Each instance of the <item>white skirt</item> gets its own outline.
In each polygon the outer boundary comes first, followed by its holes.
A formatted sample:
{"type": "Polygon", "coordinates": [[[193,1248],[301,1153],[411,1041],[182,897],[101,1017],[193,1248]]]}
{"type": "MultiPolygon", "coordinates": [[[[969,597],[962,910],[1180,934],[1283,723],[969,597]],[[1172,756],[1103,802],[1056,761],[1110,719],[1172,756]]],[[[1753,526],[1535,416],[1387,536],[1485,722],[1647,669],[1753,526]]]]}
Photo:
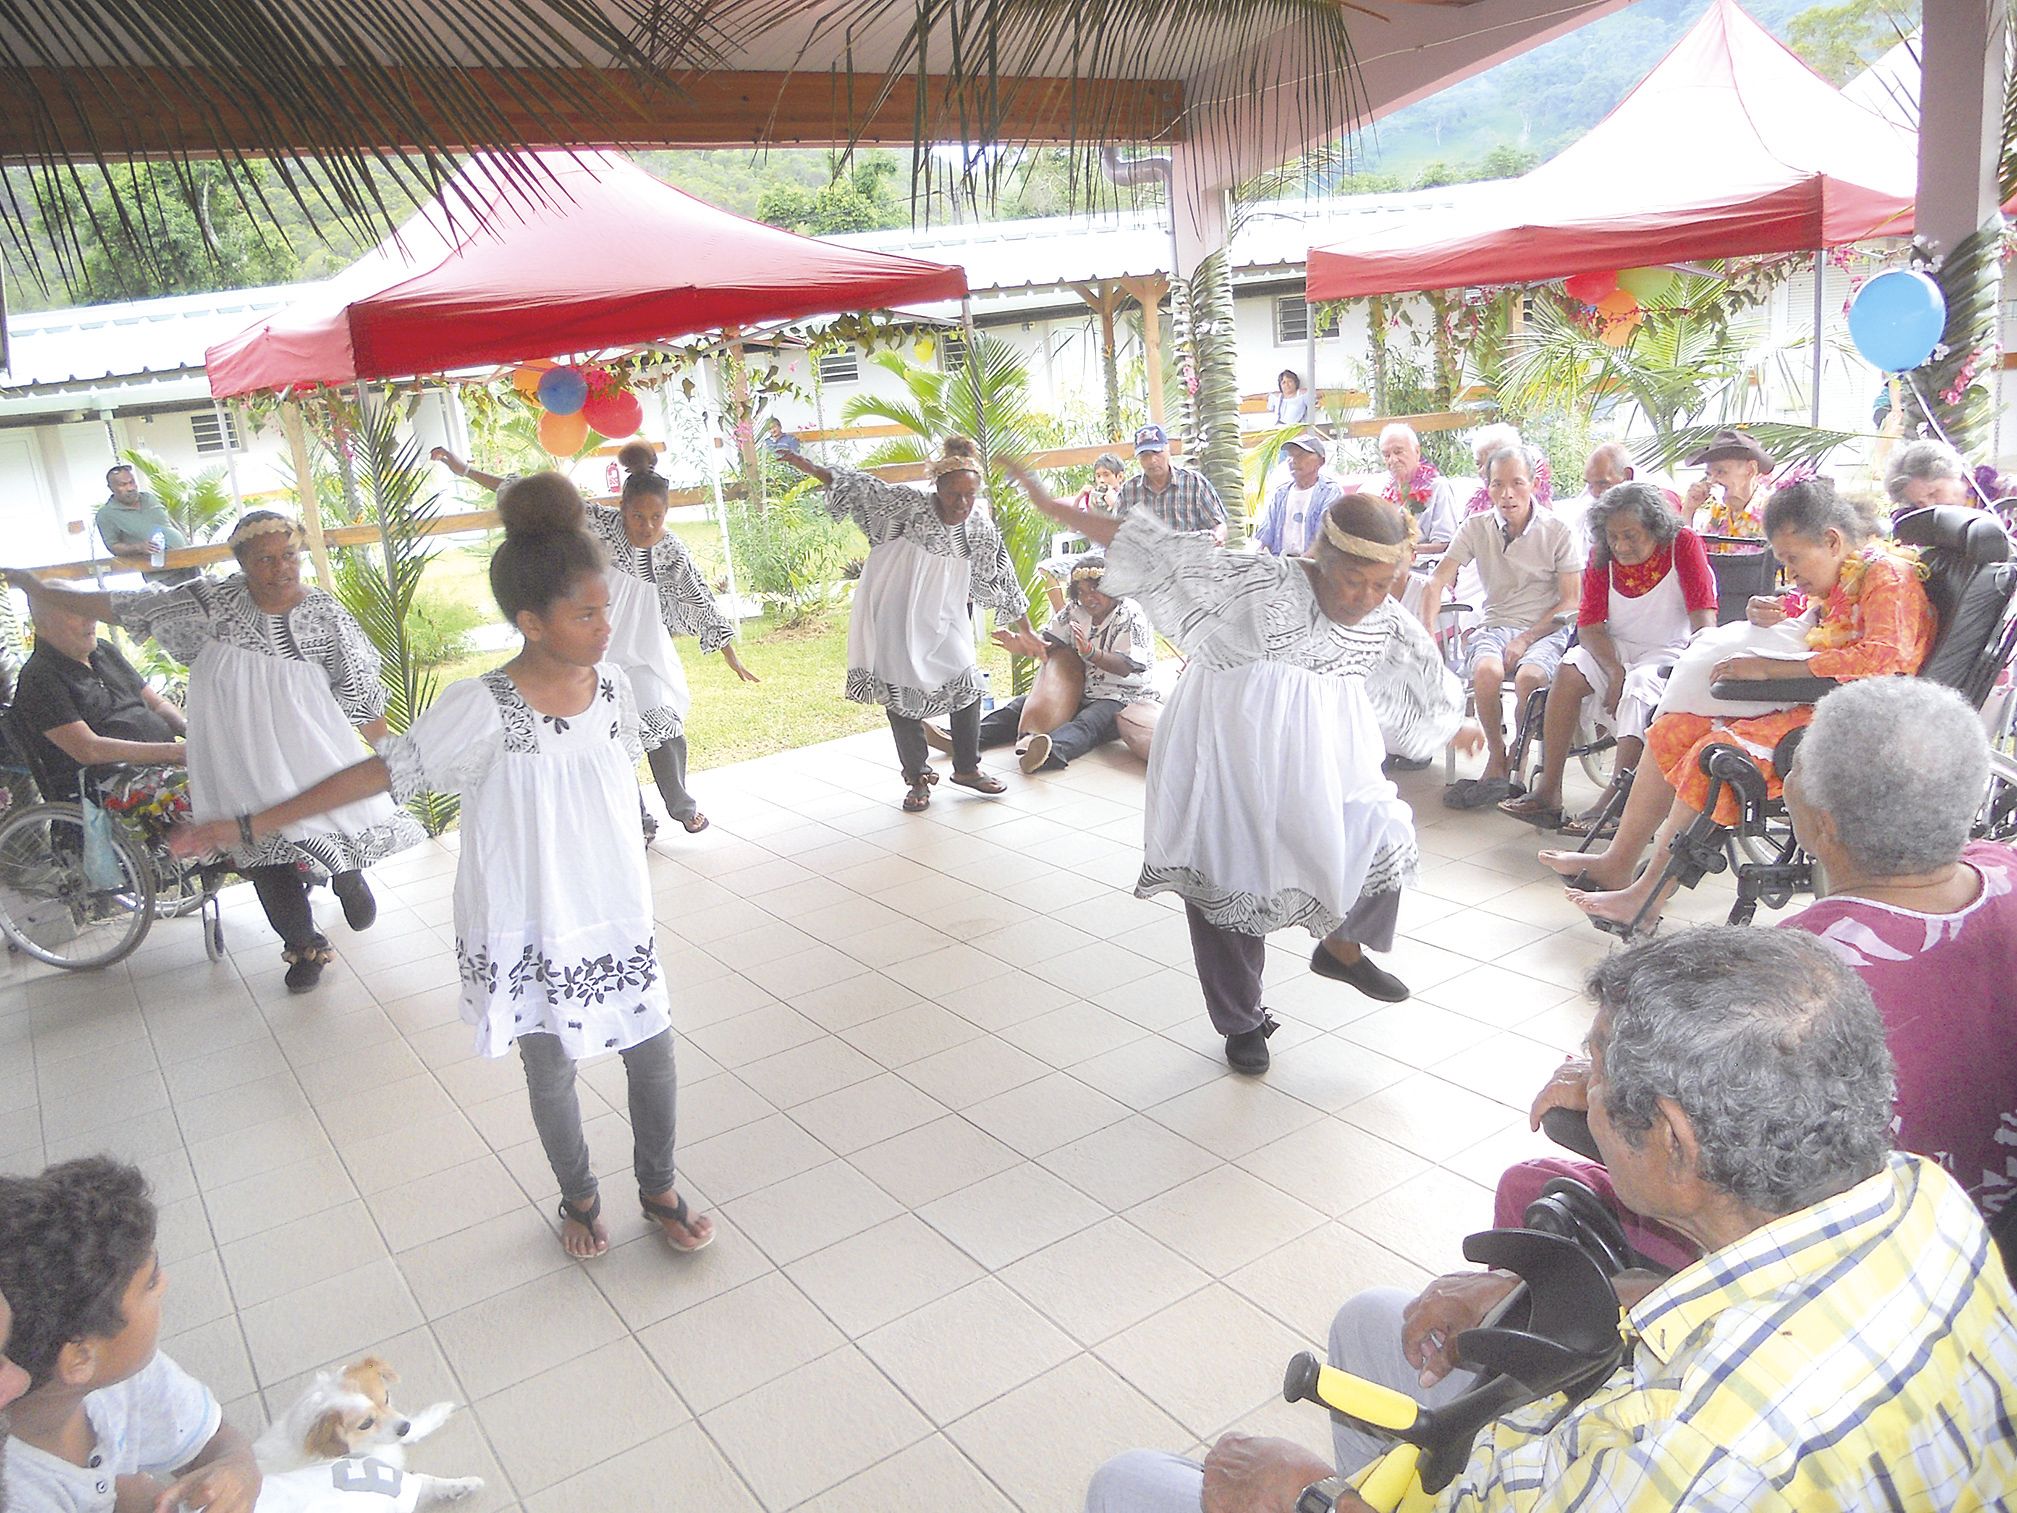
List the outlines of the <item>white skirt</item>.
{"type": "Polygon", "coordinates": [[[1360,897],[1399,890],[1413,875],[1418,855],[1411,811],[1379,769],[1386,745],[1360,678],[1321,675],[1274,661],[1225,670],[1193,661],[1180,677],[1159,722],[1148,758],[1145,854],[1137,895],[1176,892],[1222,928],[1254,936],[1297,925],[1320,937],[1336,929],[1360,897]]]}
{"type": "Polygon", "coordinates": [[[692,698],[677,651],[660,615],[658,597],[651,586],[613,566],[606,575],[610,594],[611,641],[605,658],[621,667],[630,680],[638,709],[642,744],[649,751],[681,735],[692,698]]]}
{"type": "Polygon", "coordinates": [[[980,684],[967,602],[971,586],[971,565],[964,559],[938,556],[901,537],[878,544],[870,552],[854,594],[849,629],[846,697],[855,702],[883,705],[902,717],[920,718],[964,708],[980,697],[980,684]]]}
{"type": "MultiPolygon", "coordinates": [[[[370,755],[333,696],[322,670],[306,662],[264,654],[212,640],[191,664],[188,709],[188,763],[193,818],[202,821],[227,819],[264,809],[294,796],[370,755]]],[[[381,794],[292,825],[251,849],[235,848],[230,857],[240,867],[287,864],[305,855],[329,873],[354,870],[425,838],[418,822],[381,794]]]]}

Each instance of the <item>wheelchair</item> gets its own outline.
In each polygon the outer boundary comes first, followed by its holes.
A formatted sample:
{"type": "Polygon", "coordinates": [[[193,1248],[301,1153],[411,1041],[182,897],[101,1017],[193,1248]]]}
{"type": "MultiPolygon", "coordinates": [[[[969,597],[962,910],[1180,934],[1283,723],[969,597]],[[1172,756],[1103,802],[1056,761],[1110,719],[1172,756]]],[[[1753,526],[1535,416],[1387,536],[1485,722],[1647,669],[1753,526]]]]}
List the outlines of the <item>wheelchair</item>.
{"type": "MultiPolygon", "coordinates": [[[[1936,506],[1910,512],[1897,520],[1895,539],[1920,548],[1931,572],[1925,587],[1935,612],[1936,632],[1927,660],[1917,675],[1951,686],[1991,720],[1992,733],[2005,744],[1976,827],[1978,835],[1994,835],[1998,826],[2017,832],[2017,724],[2005,675],[2017,646],[2017,569],[2010,538],[1989,512],[1958,506],[1936,506]]],[[[1710,783],[1702,814],[1671,842],[1660,884],[1638,916],[1622,925],[1596,920],[1597,927],[1630,939],[1670,886],[1692,887],[1706,875],[1732,870],[1738,889],[1727,923],[1749,924],[1760,903],[1778,910],[1799,893],[1817,891],[1814,860],[1799,846],[1782,800],[1768,798],[1765,776],[1749,756],[1735,745],[1714,743],[1701,752],[1700,765],[1710,783]],[[1736,826],[1723,826],[1711,818],[1724,792],[1732,793],[1741,811],[1736,826]]],[[[1776,705],[1816,702],[1840,685],[1828,678],[1801,677],[1761,681],[1725,681],[1711,686],[1718,699],[1776,705]]],[[[1787,772],[1805,729],[1795,729],[1775,749],[1771,766],[1780,774],[1787,772]]]]}
{"type": "Polygon", "coordinates": [[[81,769],[78,800],[49,798],[60,791],[10,710],[0,722],[5,737],[6,763],[31,777],[42,797],[39,802],[12,805],[0,821],[0,932],[10,947],[48,965],[70,970],[96,970],[122,961],[138,947],[156,919],[200,914],[208,959],[220,960],[226,949],[217,892],[226,867],[176,860],[158,835],[137,834],[108,813],[106,804],[138,768],[114,764],[81,769]]]}
{"type": "Polygon", "coordinates": [[[1508,1412],[1561,1393],[1578,1402],[1603,1383],[1624,1358],[1620,1305],[1610,1278],[1634,1263],[1620,1223],[1589,1188],[1568,1179],[1555,1179],[1524,1213],[1525,1228],[1481,1232],[1467,1237],[1462,1248],[1467,1259],[1514,1272],[1524,1285],[1479,1327],[1459,1334],[1454,1344],[1460,1365],[1481,1373],[1478,1382],[1458,1398],[1431,1410],[1409,1396],[1322,1363],[1311,1352],[1298,1353],[1288,1365],[1282,1390],[1286,1402],[1312,1401],[1366,1429],[1391,1437],[1397,1443],[1355,1478],[1356,1494],[1376,1510],[1425,1510],[1462,1469],[1478,1432],[1508,1412]]]}

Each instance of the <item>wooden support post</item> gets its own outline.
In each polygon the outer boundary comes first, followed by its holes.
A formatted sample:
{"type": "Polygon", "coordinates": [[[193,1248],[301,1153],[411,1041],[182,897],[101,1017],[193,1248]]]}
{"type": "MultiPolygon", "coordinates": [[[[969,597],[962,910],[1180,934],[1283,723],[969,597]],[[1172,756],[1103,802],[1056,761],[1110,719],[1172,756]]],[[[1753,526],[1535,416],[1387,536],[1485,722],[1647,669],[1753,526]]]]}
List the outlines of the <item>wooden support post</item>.
{"type": "Polygon", "coordinates": [[[326,592],[333,592],[333,582],[303,418],[298,400],[289,398],[280,405],[280,422],[289,446],[298,486],[302,526],[307,537],[318,584],[326,592]]]}
{"type": "Polygon", "coordinates": [[[749,389],[746,359],[739,328],[729,327],[724,330],[731,359],[729,417],[742,461],[745,498],[759,508],[765,503],[760,461],[754,431],[754,410],[749,389]]]}
{"type": "Polygon", "coordinates": [[[1102,282],[1090,285],[1072,284],[1073,291],[1097,314],[1099,320],[1105,427],[1110,438],[1120,439],[1120,399],[1118,390],[1116,316],[1126,293],[1117,283],[1102,282]]]}
{"type": "Polygon", "coordinates": [[[1150,422],[1164,425],[1164,395],[1162,372],[1160,306],[1169,289],[1169,280],[1161,274],[1120,280],[1120,287],[1136,300],[1143,310],[1145,350],[1144,356],[1146,397],[1150,422]]]}

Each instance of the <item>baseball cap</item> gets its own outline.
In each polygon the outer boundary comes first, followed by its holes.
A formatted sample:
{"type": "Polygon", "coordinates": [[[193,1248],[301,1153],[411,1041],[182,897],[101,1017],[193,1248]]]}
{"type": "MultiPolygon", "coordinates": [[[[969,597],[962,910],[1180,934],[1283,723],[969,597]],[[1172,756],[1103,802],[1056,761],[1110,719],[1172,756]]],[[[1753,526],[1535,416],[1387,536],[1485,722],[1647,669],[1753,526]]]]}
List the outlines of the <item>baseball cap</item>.
{"type": "Polygon", "coordinates": [[[1150,451],[1166,451],[1168,447],[1168,436],[1165,427],[1155,424],[1147,424],[1138,429],[1134,437],[1134,450],[1137,456],[1150,451]]]}
{"type": "Polygon", "coordinates": [[[1313,429],[1309,429],[1283,442],[1284,448],[1295,447],[1322,458],[1328,455],[1327,442],[1313,429]]]}

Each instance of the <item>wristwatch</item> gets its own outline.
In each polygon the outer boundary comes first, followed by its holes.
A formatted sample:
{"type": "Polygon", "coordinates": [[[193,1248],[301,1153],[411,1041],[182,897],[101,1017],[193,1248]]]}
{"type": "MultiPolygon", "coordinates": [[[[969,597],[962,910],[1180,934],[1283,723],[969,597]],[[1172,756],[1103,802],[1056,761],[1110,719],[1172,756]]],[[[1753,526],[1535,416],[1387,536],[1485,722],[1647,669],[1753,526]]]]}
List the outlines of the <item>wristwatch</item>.
{"type": "Polygon", "coordinates": [[[1349,1489],[1349,1483],[1341,1476],[1333,1475],[1313,1483],[1304,1488],[1295,1505],[1295,1513],[1334,1513],[1336,1499],[1349,1489]]]}

